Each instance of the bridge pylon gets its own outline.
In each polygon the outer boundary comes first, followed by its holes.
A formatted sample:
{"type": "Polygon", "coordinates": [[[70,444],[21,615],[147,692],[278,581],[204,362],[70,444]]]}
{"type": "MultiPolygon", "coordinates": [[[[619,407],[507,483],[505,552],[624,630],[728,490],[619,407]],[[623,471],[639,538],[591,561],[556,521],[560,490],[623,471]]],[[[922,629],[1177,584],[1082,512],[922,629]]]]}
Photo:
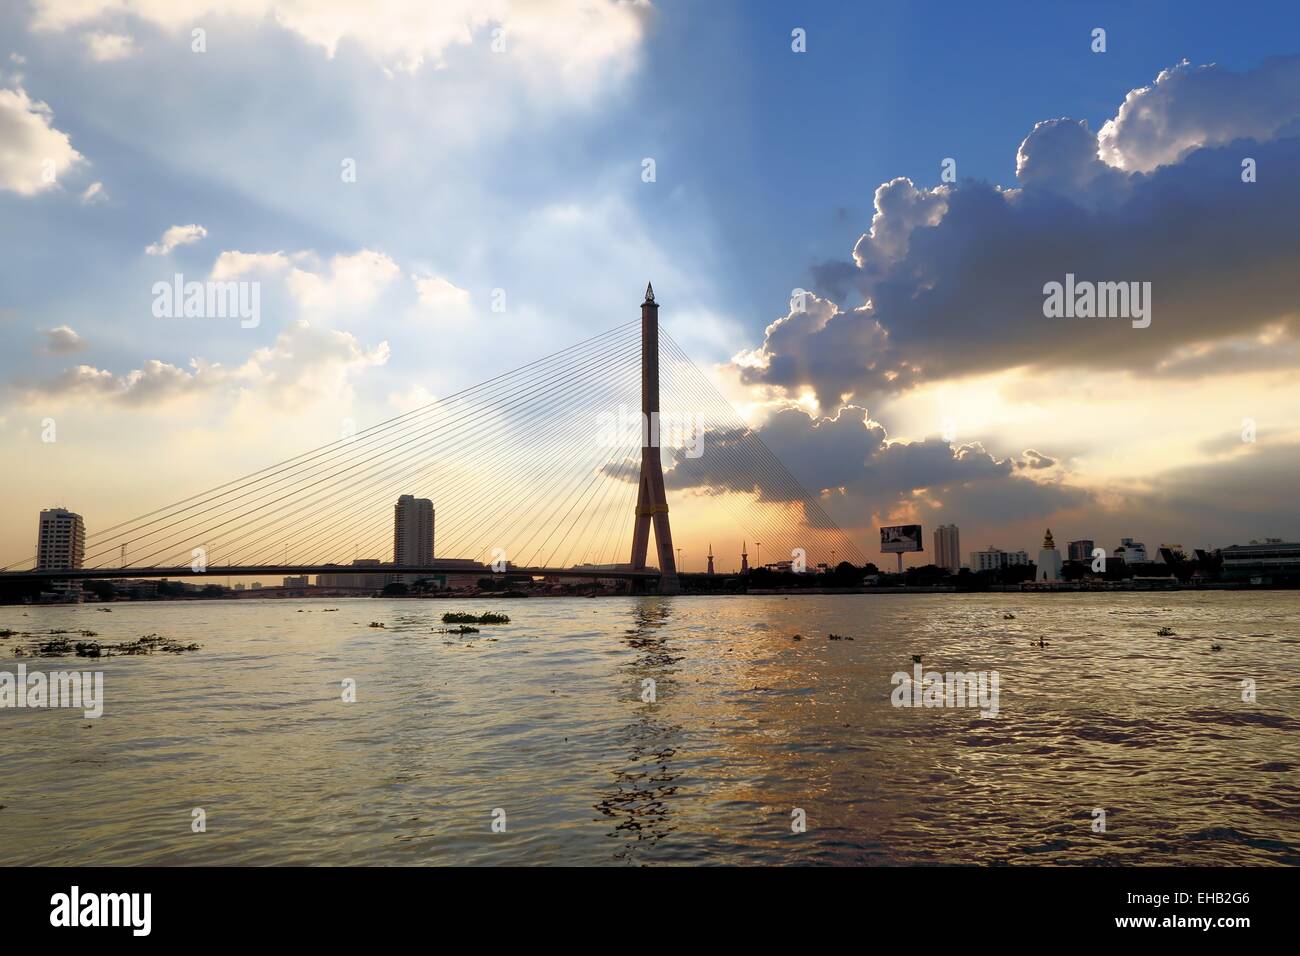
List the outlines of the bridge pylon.
{"type": "Polygon", "coordinates": [[[658,305],[655,300],[652,287],[648,282],[645,299],[641,306],[642,330],[642,440],[639,490],[636,508],[631,560],[633,571],[646,568],[649,534],[653,523],[660,573],[659,594],[674,594],[680,591],[671,534],[660,450],[658,305]]]}

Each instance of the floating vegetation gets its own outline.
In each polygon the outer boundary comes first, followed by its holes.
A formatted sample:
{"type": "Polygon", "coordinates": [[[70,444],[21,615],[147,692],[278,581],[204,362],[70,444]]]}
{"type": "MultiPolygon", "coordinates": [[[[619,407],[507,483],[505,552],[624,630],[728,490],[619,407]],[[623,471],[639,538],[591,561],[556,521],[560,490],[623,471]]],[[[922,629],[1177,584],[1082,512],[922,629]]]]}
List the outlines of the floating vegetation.
{"type": "Polygon", "coordinates": [[[196,643],[185,644],[154,634],[148,634],[135,640],[116,643],[92,641],[79,641],[75,643],[66,638],[58,638],[54,640],[39,642],[31,646],[28,651],[32,656],[51,657],[73,655],[86,658],[151,655],[155,653],[169,653],[176,654],[200,650],[200,645],[196,643]]]}
{"type": "Polygon", "coordinates": [[[1211,644],[1211,651],[1222,651],[1222,645],[1216,644],[1211,644]]]}
{"type": "Polygon", "coordinates": [[[1003,620],[1012,620],[1017,617],[1012,613],[1003,613],[1003,620]]]}
{"type": "Polygon", "coordinates": [[[471,613],[457,612],[447,612],[442,617],[442,622],[446,624],[503,624],[511,622],[508,615],[495,612],[488,612],[477,616],[471,613]]]}
{"type": "Polygon", "coordinates": [[[435,631],[436,633],[455,634],[463,635],[480,633],[479,628],[463,625],[453,628],[446,628],[435,631]]]}
{"type": "Polygon", "coordinates": [[[1176,632],[1171,628],[1167,626],[1162,626],[1156,631],[1156,635],[1164,637],[1175,636],[1176,632]]]}
{"type": "Polygon", "coordinates": [[[368,626],[371,628],[375,628],[386,629],[386,625],[384,623],[372,621],[368,626]]]}
{"type": "Polygon", "coordinates": [[[14,631],[10,629],[0,629],[0,639],[7,638],[15,636],[18,632],[14,631]]]}
{"type": "Polygon", "coordinates": [[[853,641],[854,637],[828,633],[828,639],[833,641],[837,641],[844,640],[853,641]]]}
{"type": "Polygon", "coordinates": [[[922,663],[922,655],[918,654],[914,654],[912,657],[913,663],[922,663]]]}
{"type": "Polygon", "coordinates": [[[800,634],[796,634],[792,636],[792,640],[795,641],[800,641],[802,640],[802,636],[800,634]]]}

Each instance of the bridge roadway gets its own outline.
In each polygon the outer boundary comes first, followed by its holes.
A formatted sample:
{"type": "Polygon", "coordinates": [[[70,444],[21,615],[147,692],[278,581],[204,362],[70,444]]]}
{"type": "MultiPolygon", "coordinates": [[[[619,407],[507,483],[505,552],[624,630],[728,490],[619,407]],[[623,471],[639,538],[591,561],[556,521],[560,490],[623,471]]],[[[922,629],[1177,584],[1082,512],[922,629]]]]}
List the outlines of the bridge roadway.
{"type": "Polygon", "coordinates": [[[430,575],[465,574],[568,577],[585,579],[606,578],[635,580],[657,579],[661,576],[657,569],[635,570],[517,567],[509,564],[504,572],[494,572],[489,565],[467,565],[463,559],[419,565],[368,565],[364,566],[333,564],[305,565],[276,564],[245,566],[210,565],[203,571],[196,571],[189,565],[174,567],[129,567],[0,571],[0,582],[63,581],[158,578],[202,578],[295,576],[320,573],[430,575]]]}

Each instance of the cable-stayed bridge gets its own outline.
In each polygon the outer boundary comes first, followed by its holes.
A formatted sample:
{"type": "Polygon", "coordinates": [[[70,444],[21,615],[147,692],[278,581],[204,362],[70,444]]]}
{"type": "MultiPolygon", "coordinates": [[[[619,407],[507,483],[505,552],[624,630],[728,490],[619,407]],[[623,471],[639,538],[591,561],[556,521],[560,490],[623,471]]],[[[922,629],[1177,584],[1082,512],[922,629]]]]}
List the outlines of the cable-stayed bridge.
{"type": "Polygon", "coordinates": [[[840,560],[865,561],[865,556],[660,326],[654,292],[648,286],[639,319],[338,440],[88,535],[81,568],[47,568],[32,556],[0,570],[0,582],[212,576],[302,575],[334,572],[421,575],[464,573],[620,578],[664,594],[678,590],[678,570],[671,525],[715,529],[726,541],[751,543],[777,558],[797,554],[811,567],[840,560]],[[393,505],[403,493],[434,500],[436,554],[447,556],[418,564],[357,565],[354,560],[394,556],[393,505]]]}

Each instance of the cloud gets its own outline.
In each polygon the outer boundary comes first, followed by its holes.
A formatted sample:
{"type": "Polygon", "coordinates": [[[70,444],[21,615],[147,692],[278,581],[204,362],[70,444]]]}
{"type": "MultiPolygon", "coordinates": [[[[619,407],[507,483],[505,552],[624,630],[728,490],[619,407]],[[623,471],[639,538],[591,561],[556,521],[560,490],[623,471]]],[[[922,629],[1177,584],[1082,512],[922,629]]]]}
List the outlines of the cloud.
{"type": "Polygon", "coordinates": [[[1021,459],[1014,461],[1015,467],[1022,469],[1035,470],[1049,469],[1057,465],[1057,460],[1048,456],[1044,455],[1033,449],[1025,449],[1021,459]]]}
{"type": "Polygon", "coordinates": [[[104,203],[109,200],[108,194],[101,182],[96,181],[90,184],[83,192],[81,196],[81,201],[83,205],[96,205],[104,203]]]}
{"type": "Polygon", "coordinates": [[[401,269],[388,255],[363,248],[358,253],[334,255],[329,261],[328,267],[314,271],[298,268],[291,269],[286,280],[289,289],[295,300],[305,309],[328,310],[363,308],[373,303],[384,289],[400,275],[401,269]]]}
{"type": "Polygon", "coordinates": [[[418,300],[423,308],[435,313],[464,310],[469,304],[470,300],[469,291],[459,288],[444,278],[429,275],[413,274],[412,278],[416,287],[418,300]]]}
{"type": "MultiPolygon", "coordinates": [[[[977,442],[957,444],[934,439],[912,442],[890,440],[884,427],[870,418],[862,407],[845,406],[832,418],[815,418],[794,407],[777,411],[763,426],[712,431],[705,440],[703,454],[692,459],[679,452],[664,480],[671,490],[751,493],[764,502],[794,502],[801,499],[800,490],[773,477],[753,439],[759,438],[845,528],[859,531],[894,520],[916,520],[931,523],[978,517],[980,522],[1044,521],[1053,515],[1091,501],[1090,492],[1061,480],[1041,481],[1023,476],[1024,463],[1011,457],[997,458],[977,442]]],[[[1055,464],[1051,458],[1029,450],[1025,458],[1055,464]]]]}
{"type": "Polygon", "coordinates": [[[291,264],[290,258],[280,251],[269,253],[247,253],[236,250],[230,250],[219,253],[209,277],[213,280],[227,280],[250,274],[265,275],[277,274],[290,268],[291,264]]]}
{"type": "Polygon", "coordinates": [[[1132,493],[1126,502],[1127,512],[1141,515],[1143,526],[1165,540],[1184,541],[1188,531],[1189,516],[1194,516],[1198,544],[1187,542],[1189,547],[1209,544],[1219,547],[1255,538],[1278,537],[1293,541],[1300,538],[1300,499],[1295,492],[1295,463],[1300,460],[1300,442],[1280,442],[1241,446],[1243,453],[1209,462],[1172,469],[1152,478],[1144,489],[1132,493]]]}
{"type": "Polygon", "coordinates": [[[129,58],[139,52],[131,36],[123,34],[96,32],[84,34],[83,39],[93,60],[100,62],[106,62],[129,58]]]}
{"type": "Polygon", "coordinates": [[[73,353],[84,348],[84,341],[72,328],[66,325],[61,325],[54,328],[40,330],[45,339],[44,351],[48,354],[56,355],[73,353]]]}
{"type": "Polygon", "coordinates": [[[169,0],[163,4],[144,0],[36,0],[34,24],[39,29],[61,30],[125,13],[170,31],[186,30],[218,17],[275,24],[294,33],[332,59],[343,45],[354,44],[384,66],[413,73],[427,61],[440,66],[451,49],[494,40],[503,52],[541,62],[564,73],[584,72],[599,68],[623,68],[641,39],[649,0],[372,0],[364,4],[347,0],[242,0],[237,5],[210,0],[169,0]]]}
{"type": "Polygon", "coordinates": [[[23,196],[31,196],[57,187],[58,177],[85,162],[85,158],[72,146],[68,135],[53,126],[53,112],[46,103],[32,100],[22,86],[11,89],[0,89],[0,190],[9,190],[23,196]]]}
{"type": "Polygon", "coordinates": [[[255,392],[260,403],[306,403],[321,399],[337,399],[350,388],[350,380],[366,368],[385,364],[390,356],[387,341],[367,350],[351,333],[313,327],[303,319],[282,331],[273,345],[255,350],[241,365],[230,367],[193,357],[185,369],[160,360],[148,360],[139,368],[120,374],[85,364],[69,368],[47,382],[18,388],[27,404],[92,400],[126,408],[145,408],[159,412],[176,403],[199,398],[220,398],[230,403],[255,392]]]}
{"type": "Polygon", "coordinates": [[[1271,329],[1275,345],[1296,340],[1300,274],[1292,266],[1300,255],[1300,182],[1289,173],[1300,165],[1300,56],[1270,60],[1246,74],[1183,65],[1162,74],[1153,87],[1133,93],[1097,136],[1084,123],[1060,118],[1037,124],[1017,150],[1017,189],[970,181],[927,189],[900,178],[879,186],[871,228],[856,242],[851,260],[814,267],[816,296],[767,327],[763,346],[737,357],[744,382],[797,392],[811,387],[825,412],[845,401],[872,402],[925,383],[1017,368],[1055,374],[1077,368],[1192,375],[1198,367],[1177,357],[1220,341],[1246,341],[1271,329]],[[1043,288],[1047,282],[1063,282],[1067,273],[1091,282],[1151,282],[1151,326],[1140,330],[1125,319],[1045,318],[1043,288]],[[1244,157],[1257,161],[1258,182],[1242,181],[1244,157]],[[835,301],[859,298],[861,305],[844,309],[835,301]]]}
{"type": "Polygon", "coordinates": [[[247,275],[283,276],[289,293],[301,308],[321,312],[361,309],[373,304],[379,296],[401,273],[400,266],[386,254],[366,249],[349,254],[336,254],[323,264],[312,251],[252,253],[233,250],[220,252],[209,277],[213,280],[228,280],[247,275]]]}
{"type": "Polygon", "coordinates": [[[168,255],[177,247],[197,243],[207,235],[206,227],[196,224],[172,226],[165,231],[158,242],[149,245],[144,249],[147,254],[157,256],[168,255]]]}
{"type": "Polygon", "coordinates": [[[1186,60],[1158,75],[1153,85],[1130,91],[1115,117],[1104,125],[1098,137],[1100,158],[1107,164],[1128,171],[1150,171],[1161,165],[1175,163],[1193,149],[1245,139],[1264,141],[1276,137],[1284,127],[1300,115],[1300,57],[1274,57],[1245,73],[1234,73],[1214,65],[1194,67],[1186,60]]]}

